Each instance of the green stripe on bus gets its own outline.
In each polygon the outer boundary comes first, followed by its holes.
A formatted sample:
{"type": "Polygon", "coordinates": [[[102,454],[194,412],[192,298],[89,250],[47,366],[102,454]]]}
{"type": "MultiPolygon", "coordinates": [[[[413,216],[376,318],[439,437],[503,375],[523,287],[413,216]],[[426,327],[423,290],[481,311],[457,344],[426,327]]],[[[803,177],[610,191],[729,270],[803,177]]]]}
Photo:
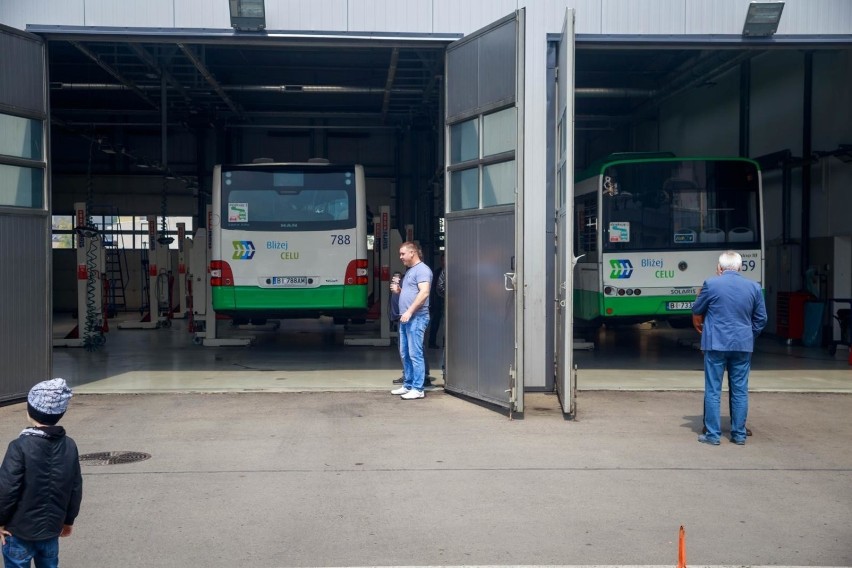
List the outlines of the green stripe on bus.
{"type": "Polygon", "coordinates": [[[692,310],[666,310],[667,302],[691,302],[695,301],[695,296],[605,296],[598,292],[586,290],[575,290],[574,297],[574,317],[581,320],[592,320],[600,316],[609,317],[680,315],[690,315],[692,310]],[[612,313],[607,313],[608,308],[612,309],[612,313]]]}
{"type": "Polygon", "coordinates": [[[214,310],[223,311],[227,310],[300,309],[367,309],[367,286],[347,286],[340,285],[306,289],[292,288],[262,288],[247,286],[225,287],[212,287],[212,302],[214,310]]]}
{"type": "Polygon", "coordinates": [[[685,315],[691,314],[691,309],[683,310],[666,310],[667,302],[692,302],[696,299],[694,295],[688,296],[633,296],[603,297],[604,317],[624,316],[685,315]],[[607,311],[611,308],[612,312],[607,311]]]}

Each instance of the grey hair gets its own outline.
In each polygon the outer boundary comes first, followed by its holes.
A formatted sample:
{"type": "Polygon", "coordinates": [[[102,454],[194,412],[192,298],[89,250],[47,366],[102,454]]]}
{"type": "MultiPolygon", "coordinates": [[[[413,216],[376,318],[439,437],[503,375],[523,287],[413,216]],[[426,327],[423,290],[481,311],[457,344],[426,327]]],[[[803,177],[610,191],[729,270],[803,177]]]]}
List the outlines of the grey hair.
{"type": "Polygon", "coordinates": [[[742,266],[742,257],[737,251],[729,250],[724,252],[720,255],[718,263],[720,268],[724,271],[727,270],[740,271],[742,266]]]}

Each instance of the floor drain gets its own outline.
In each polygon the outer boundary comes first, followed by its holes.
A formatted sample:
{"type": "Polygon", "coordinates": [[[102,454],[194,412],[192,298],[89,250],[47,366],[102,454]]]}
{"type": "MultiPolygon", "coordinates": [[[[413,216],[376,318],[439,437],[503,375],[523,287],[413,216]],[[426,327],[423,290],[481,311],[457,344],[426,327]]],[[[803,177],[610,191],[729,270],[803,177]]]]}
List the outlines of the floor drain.
{"type": "Polygon", "coordinates": [[[100,452],[80,455],[79,460],[84,465],[110,465],[132,463],[142,461],[149,459],[151,455],[143,452],[121,451],[110,451],[106,452],[100,452]]]}

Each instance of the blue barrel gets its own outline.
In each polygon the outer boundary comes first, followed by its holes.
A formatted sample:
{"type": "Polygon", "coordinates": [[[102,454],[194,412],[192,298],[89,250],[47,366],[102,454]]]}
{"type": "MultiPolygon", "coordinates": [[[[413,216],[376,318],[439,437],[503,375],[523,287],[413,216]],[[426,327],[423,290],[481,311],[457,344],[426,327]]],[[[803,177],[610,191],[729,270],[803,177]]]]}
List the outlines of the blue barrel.
{"type": "Polygon", "coordinates": [[[804,306],[804,326],[802,338],[802,345],[809,347],[816,347],[821,346],[823,321],[825,306],[825,302],[806,302],[804,306]]]}

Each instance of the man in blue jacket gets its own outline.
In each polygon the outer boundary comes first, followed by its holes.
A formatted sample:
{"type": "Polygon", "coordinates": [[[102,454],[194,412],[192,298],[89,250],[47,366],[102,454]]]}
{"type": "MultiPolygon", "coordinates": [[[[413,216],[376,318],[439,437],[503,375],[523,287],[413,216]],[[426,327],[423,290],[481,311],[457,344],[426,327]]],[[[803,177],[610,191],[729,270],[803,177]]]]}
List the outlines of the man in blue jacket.
{"type": "Polygon", "coordinates": [[[718,276],[706,280],[693,306],[693,314],[704,316],[701,346],[705,361],[704,425],[706,433],[697,437],[699,442],[719,446],[721,436],[720,415],[720,401],[723,376],[727,368],[731,401],[731,441],[739,446],[746,443],[746,421],[748,410],[748,380],[754,341],[766,325],[767,317],[763,294],[760,285],[741,276],[742,256],[734,251],[726,251],[720,255],[717,270],[718,276]]]}

